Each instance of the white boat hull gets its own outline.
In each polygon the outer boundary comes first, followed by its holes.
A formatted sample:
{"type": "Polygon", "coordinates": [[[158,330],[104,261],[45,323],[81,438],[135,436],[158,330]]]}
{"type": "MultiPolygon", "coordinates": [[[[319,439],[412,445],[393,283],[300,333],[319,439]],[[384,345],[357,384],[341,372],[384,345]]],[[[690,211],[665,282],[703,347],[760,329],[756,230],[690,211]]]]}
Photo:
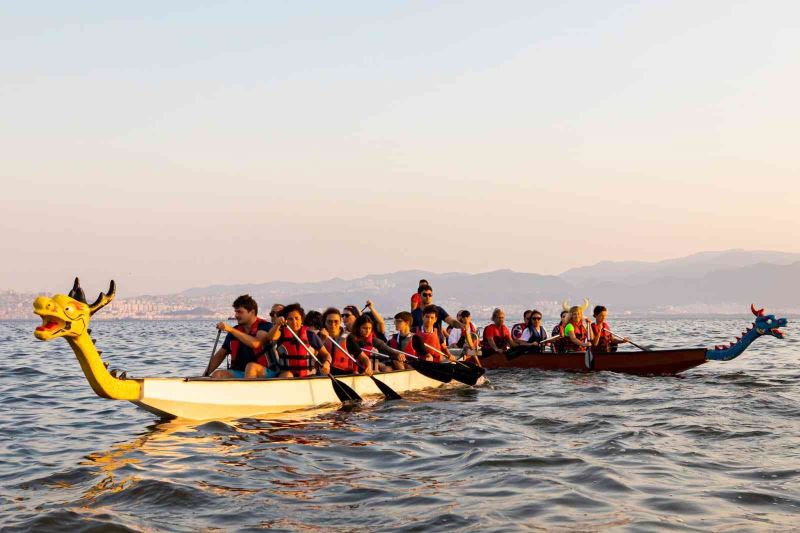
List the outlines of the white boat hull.
{"type": "MultiPolygon", "coordinates": [[[[231,418],[241,418],[278,413],[340,403],[329,378],[321,376],[304,379],[280,379],[244,380],[240,379],[214,380],[207,378],[151,378],[137,379],[141,384],[141,398],[131,402],[163,418],[178,418],[196,420],[231,418]]],[[[374,375],[398,393],[441,387],[443,383],[429,378],[413,370],[408,370],[374,375]]],[[[364,376],[338,376],[337,379],[348,385],[363,397],[383,395],[370,377],[364,376]]]]}

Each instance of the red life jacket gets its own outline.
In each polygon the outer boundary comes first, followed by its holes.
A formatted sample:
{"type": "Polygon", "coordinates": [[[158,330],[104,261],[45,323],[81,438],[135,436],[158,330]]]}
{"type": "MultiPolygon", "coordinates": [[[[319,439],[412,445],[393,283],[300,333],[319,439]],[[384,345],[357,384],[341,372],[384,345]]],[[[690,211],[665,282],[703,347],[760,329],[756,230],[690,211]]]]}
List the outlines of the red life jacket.
{"type": "MultiPolygon", "coordinates": [[[[573,324],[574,331],[575,337],[582,341],[586,342],[587,335],[587,331],[583,323],[577,325],[573,324]]],[[[574,352],[582,352],[586,350],[583,346],[577,345],[570,339],[570,336],[565,338],[567,345],[567,351],[574,352]]]]}
{"type": "Polygon", "coordinates": [[[522,334],[527,326],[527,324],[523,323],[518,323],[513,325],[511,329],[511,335],[514,340],[518,340],[521,338],[522,334]]]}
{"type": "MultiPolygon", "coordinates": [[[[231,368],[237,369],[236,366],[236,361],[242,342],[234,337],[230,343],[231,368]]],[[[263,366],[267,366],[266,358],[264,355],[264,346],[263,345],[257,350],[253,350],[253,361],[263,366]]],[[[255,337],[258,331],[259,325],[266,321],[260,318],[258,316],[247,332],[248,335],[255,337]]],[[[235,329],[244,332],[244,329],[238,324],[235,329]]]]}
{"type": "MultiPolygon", "coordinates": [[[[342,372],[355,374],[359,373],[359,367],[348,355],[332,342],[331,338],[327,338],[324,343],[326,348],[332,357],[332,367],[342,372]]],[[[342,334],[336,340],[335,338],[337,344],[343,348],[346,348],[346,335],[342,334]]]]}
{"type": "Polygon", "coordinates": [[[388,344],[391,348],[399,350],[411,355],[416,355],[413,345],[411,341],[413,334],[411,334],[406,337],[408,341],[403,349],[401,346],[400,343],[400,334],[398,333],[391,337],[388,344]]]}
{"type": "Polygon", "coordinates": [[[502,351],[508,346],[508,340],[504,334],[507,330],[506,326],[499,327],[495,324],[491,324],[485,328],[483,333],[484,339],[481,341],[482,349],[488,353],[492,353],[495,351],[488,342],[487,331],[488,328],[493,327],[498,333],[492,337],[497,348],[502,351]]]}
{"type": "Polygon", "coordinates": [[[564,337],[564,333],[565,325],[560,323],[553,329],[552,334],[554,336],[558,335],[561,337],[552,342],[553,351],[556,353],[564,353],[568,351],[567,346],[569,339],[564,337]]]}
{"type": "Polygon", "coordinates": [[[591,324],[593,338],[599,337],[599,340],[595,349],[597,351],[606,353],[611,351],[613,337],[608,325],[605,321],[602,326],[602,330],[598,332],[598,327],[596,323],[591,324]]]}
{"type": "MultiPolygon", "coordinates": [[[[426,344],[441,352],[443,352],[440,333],[437,328],[433,328],[433,331],[429,332],[424,332],[422,328],[419,328],[415,334],[417,336],[426,344]]],[[[429,349],[429,353],[433,358],[434,362],[441,362],[442,357],[440,353],[429,349]]]]}
{"type": "MultiPolygon", "coordinates": [[[[288,329],[288,326],[284,326],[281,337],[277,340],[278,345],[283,347],[287,352],[282,357],[281,369],[291,371],[295,376],[302,377],[309,375],[309,371],[314,368],[314,360],[308,352],[288,329]]],[[[297,335],[307,347],[309,345],[308,334],[308,327],[303,325],[297,335]]]]}

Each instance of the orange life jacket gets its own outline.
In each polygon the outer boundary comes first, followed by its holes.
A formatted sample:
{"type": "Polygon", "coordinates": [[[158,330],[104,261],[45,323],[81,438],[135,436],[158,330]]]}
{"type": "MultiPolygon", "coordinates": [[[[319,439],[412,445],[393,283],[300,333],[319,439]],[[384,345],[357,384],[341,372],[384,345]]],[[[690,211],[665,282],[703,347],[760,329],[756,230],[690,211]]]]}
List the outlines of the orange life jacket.
{"type": "Polygon", "coordinates": [[[388,344],[391,348],[399,350],[411,355],[416,355],[416,352],[411,341],[413,337],[413,334],[409,334],[405,339],[408,339],[404,347],[401,347],[400,338],[400,333],[397,333],[391,337],[388,344]]]}
{"type": "MultiPolygon", "coordinates": [[[[263,345],[257,350],[253,350],[253,356],[252,361],[248,361],[237,366],[237,356],[242,345],[241,341],[234,337],[230,343],[231,368],[238,370],[243,370],[247,363],[252,362],[256,362],[264,367],[267,364],[263,345]]],[[[258,331],[259,325],[266,321],[257,317],[247,332],[248,335],[255,337],[258,331]]],[[[240,331],[244,331],[242,327],[238,325],[234,328],[240,331]]]]}
{"type": "MultiPolygon", "coordinates": [[[[331,338],[326,338],[324,345],[332,357],[332,367],[342,372],[355,374],[359,373],[359,367],[348,355],[332,342],[331,338]]],[[[346,335],[341,334],[338,338],[334,339],[339,346],[346,348],[346,335]]]]}
{"type": "Polygon", "coordinates": [[[596,323],[591,324],[593,338],[600,337],[596,347],[594,350],[605,353],[610,352],[613,341],[613,337],[607,323],[605,321],[602,326],[602,330],[598,331],[598,327],[596,323]]]}
{"type": "MultiPolygon", "coordinates": [[[[415,334],[417,336],[422,340],[422,342],[432,347],[440,352],[443,352],[440,333],[437,328],[433,328],[433,331],[429,332],[424,332],[422,328],[419,328],[415,334]]],[[[441,354],[435,351],[428,349],[430,354],[433,358],[434,362],[441,362],[442,356],[441,354]]]]}
{"type": "MultiPolygon", "coordinates": [[[[287,370],[292,372],[295,376],[300,377],[308,376],[310,372],[314,367],[314,360],[309,353],[288,329],[289,326],[284,326],[280,337],[277,342],[279,346],[284,348],[286,353],[282,355],[281,370],[287,370]]],[[[308,333],[309,330],[307,326],[302,326],[299,332],[296,333],[305,346],[309,346],[308,333]]]]}
{"type": "MultiPolygon", "coordinates": [[[[587,332],[586,328],[582,322],[578,325],[573,324],[574,332],[576,338],[580,340],[585,342],[587,338],[587,332]]],[[[567,351],[574,352],[582,352],[587,349],[582,346],[578,345],[573,342],[570,337],[565,337],[567,349],[567,351]]]]}

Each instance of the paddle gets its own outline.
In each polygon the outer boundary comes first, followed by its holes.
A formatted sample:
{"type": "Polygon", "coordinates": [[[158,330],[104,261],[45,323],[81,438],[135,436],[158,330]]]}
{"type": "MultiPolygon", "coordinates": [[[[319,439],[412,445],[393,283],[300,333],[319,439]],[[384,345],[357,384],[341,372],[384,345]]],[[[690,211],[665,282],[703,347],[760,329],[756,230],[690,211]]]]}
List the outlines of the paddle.
{"type": "Polygon", "coordinates": [[[594,360],[591,348],[592,333],[591,330],[591,325],[590,322],[587,326],[587,339],[590,346],[586,347],[585,358],[585,364],[588,369],[592,370],[594,366],[594,360]]]}
{"type": "MultiPolygon", "coordinates": [[[[344,383],[336,379],[330,374],[330,373],[326,375],[331,379],[331,381],[335,392],[337,396],[342,403],[351,402],[361,402],[362,399],[354,390],[344,383]]],[[[321,366],[323,365],[319,360],[292,329],[287,324],[284,328],[288,329],[298,342],[315,361],[321,366]]]]}
{"type": "MultiPolygon", "coordinates": [[[[378,380],[372,375],[369,376],[379,389],[384,395],[386,400],[395,400],[402,399],[400,395],[385,383],[378,380]]],[[[366,369],[346,350],[340,345],[329,335],[328,337],[332,344],[349,357],[362,371],[366,369]]]]}
{"type": "MultiPolygon", "coordinates": [[[[212,359],[217,350],[217,348],[220,338],[222,330],[218,330],[217,333],[214,345],[212,351],[211,355],[212,359]]],[[[211,360],[210,360],[203,374],[204,378],[205,377],[209,376],[211,360]]]]}
{"type": "MultiPolygon", "coordinates": [[[[470,385],[475,385],[480,378],[485,372],[484,368],[455,361],[453,372],[453,378],[463,383],[470,385]]],[[[425,347],[439,354],[443,357],[447,357],[447,355],[426,343],[422,343],[425,347]]]]}
{"type": "Polygon", "coordinates": [[[643,347],[635,343],[629,339],[627,339],[609,331],[611,334],[613,336],[620,340],[625,340],[632,345],[637,348],[643,351],[652,351],[652,349],[643,347]]]}
{"type": "MultiPolygon", "coordinates": [[[[409,353],[400,350],[394,349],[396,351],[403,354],[408,357],[407,362],[416,371],[425,376],[443,383],[449,383],[454,379],[453,365],[437,363],[431,361],[427,361],[409,353]]],[[[373,349],[372,354],[383,355],[373,349]]]]}
{"type": "MultiPolygon", "coordinates": [[[[534,352],[530,352],[526,351],[526,348],[531,348],[531,346],[519,346],[514,348],[513,348],[506,353],[507,360],[512,360],[526,354],[534,354],[543,353],[538,351],[534,352]]],[[[550,337],[538,342],[540,346],[561,338],[561,335],[550,337]]],[[[537,346],[532,348],[538,348],[537,346]]]]}

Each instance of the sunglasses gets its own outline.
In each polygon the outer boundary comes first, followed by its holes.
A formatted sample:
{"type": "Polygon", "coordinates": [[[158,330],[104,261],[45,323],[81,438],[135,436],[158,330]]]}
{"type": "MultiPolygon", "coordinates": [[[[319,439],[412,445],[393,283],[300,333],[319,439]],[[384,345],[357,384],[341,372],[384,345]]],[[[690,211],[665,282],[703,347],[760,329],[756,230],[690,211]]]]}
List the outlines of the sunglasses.
{"type": "Polygon", "coordinates": [[[351,313],[344,313],[340,316],[342,316],[342,318],[347,318],[354,315],[350,314],[351,313]]]}
{"type": "Polygon", "coordinates": [[[540,316],[535,316],[531,318],[534,320],[540,320],[543,318],[540,316]]]}
{"type": "Polygon", "coordinates": [[[279,313],[273,312],[271,312],[270,311],[269,316],[273,317],[277,315],[279,313]]]}

